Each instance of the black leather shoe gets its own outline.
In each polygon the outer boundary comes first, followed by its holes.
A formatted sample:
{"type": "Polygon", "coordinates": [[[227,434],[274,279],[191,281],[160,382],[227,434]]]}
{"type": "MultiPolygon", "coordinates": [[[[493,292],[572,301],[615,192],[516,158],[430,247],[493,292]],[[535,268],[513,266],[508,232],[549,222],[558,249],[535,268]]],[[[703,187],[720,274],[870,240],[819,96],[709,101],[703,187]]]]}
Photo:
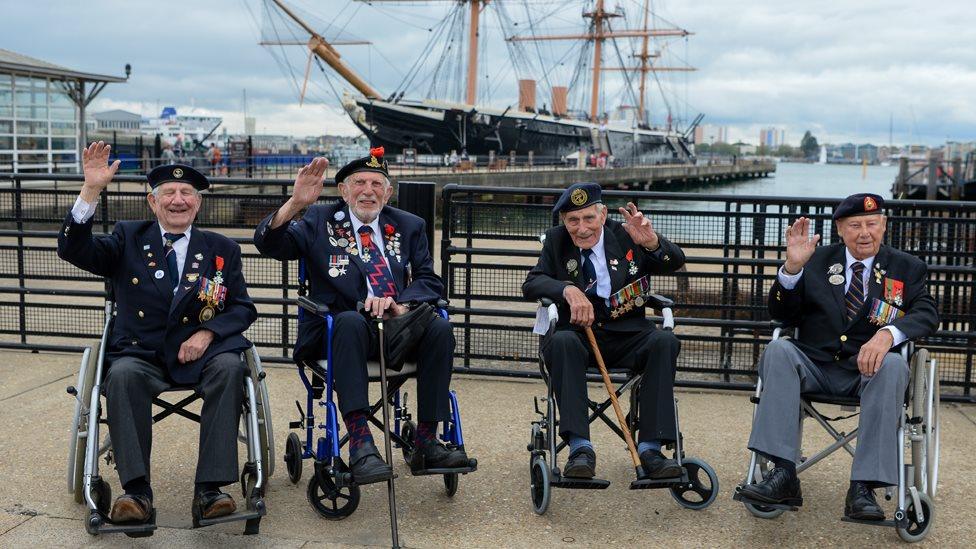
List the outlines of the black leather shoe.
{"type": "Polygon", "coordinates": [[[218,490],[206,490],[196,494],[193,503],[193,512],[198,518],[207,519],[212,519],[230,515],[236,511],[236,504],[231,496],[218,490]]]}
{"type": "Polygon", "coordinates": [[[884,520],[885,515],[883,510],[876,500],[874,490],[868,487],[865,483],[854,481],[851,484],[846,496],[845,505],[845,516],[851,519],[877,521],[884,520]]]}
{"type": "Polygon", "coordinates": [[[355,452],[350,455],[350,468],[354,482],[359,485],[362,485],[384,481],[393,477],[392,467],[388,464],[384,462],[375,446],[372,442],[368,442],[361,445],[355,452]]]}
{"type": "Polygon", "coordinates": [[[740,493],[747,498],[764,503],[798,506],[802,505],[802,497],[799,478],[782,467],[775,467],[762,482],[755,484],[749,484],[742,486],[740,493]]]}
{"type": "Polygon", "coordinates": [[[411,455],[409,465],[413,474],[432,469],[457,469],[470,467],[471,462],[463,449],[459,448],[452,449],[435,440],[435,441],[417,447],[411,455]]]}
{"type": "Polygon", "coordinates": [[[592,448],[584,446],[571,453],[567,461],[563,471],[563,476],[577,478],[592,478],[595,476],[596,456],[592,448]]]}
{"type": "Polygon", "coordinates": [[[113,523],[142,523],[147,522],[150,517],[152,510],[152,501],[147,495],[139,495],[125,494],[118,497],[115,501],[111,510],[110,518],[113,523]]]}
{"type": "Polygon", "coordinates": [[[652,479],[659,479],[680,477],[682,469],[678,464],[676,460],[667,458],[659,451],[653,450],[645,450],[639,457],[646,475],[652,479]]]}

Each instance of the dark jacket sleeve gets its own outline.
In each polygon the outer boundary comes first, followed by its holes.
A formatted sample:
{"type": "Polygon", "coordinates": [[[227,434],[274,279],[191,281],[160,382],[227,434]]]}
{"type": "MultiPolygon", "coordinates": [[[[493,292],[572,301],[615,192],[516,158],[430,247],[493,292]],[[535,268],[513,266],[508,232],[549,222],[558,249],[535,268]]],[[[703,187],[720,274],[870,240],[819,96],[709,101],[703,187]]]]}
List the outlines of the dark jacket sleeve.
{"type": "Polygon", "coordinates": [[[211,320],[205,323],[201,327],[212,331],[218,339],[223,339],[244,333],[257,318],[256,308],[248,294],[242,268],[241,251],[239,245],[231,241],[230,243],[232,247],[224,270],[226,274],[224,282],[228,289],[228,298],[225,304],[225,309],[211,320]]]}
{"type": "Polygon", "coordinates": [[[59,257],[82,269],[99,276],[111,277],[120,261],[123,251],[124,238],[120,224],[116,224],[113,234],[95,237],[92,233],[93,218],[82,224],[75,223],[71,213],[69,212],[58,235],[58,243],[57,252],[59,257]]]}
{"type": "Polygon", "coordinates": [[[555,234],[558,227],[547,231],[545,241],[537,264],[531,269],[522,285],[523,296],[529,300],[537,300],[543,298],[548,298],[556,302],[564,302],[563,292],[567,285],[571,285],[571,282],[557,279],[556,239],[555,234]]]}
{"type": "Polygon", "coordinates": [[[913,262],[912,276],[907,282],[905,290],[905,296],[913,296],[911,302],[905,304],[905,315],[890,324],[902,331],[911,340],[930,335],[935,332],[939,324],[939,317],[935,300],[929,293],[927,289],[927,265],[923,262],[919,260],[913,262]]]}
{"type": "Polygon", "coordinates": [[[307,251],[314,240],[315,233],[314,228],[318,209],[314,205],[308,209],[300,221],[289,221],[274,229],[269,226],[277,213],[277,210],[262,220],[255,230],[254,243],[259,252],[264,255],[283,261],[298,259],[307,251]]]}
{"type": "Polygon", "coordinates": [[[795,324],[802,314],[803,307],[804,277],[800,277],[795,286],[791,289],[784,288],[779,281],[779,270],[777,270],[777,274],[769,293],[768,302],[768,308],[770,316],[772,319],[789,324],[795,324]]]}
{"type": "Polygon", "coordinates": [[[421,221],[410,256],[411,279],[409,283],[400,294],[399,301],[403,303],[410,302],[432,302],[443,296],[444,290],[443,280],[435,273],[427,239],[425,222],[421,221]]]}
{"type": "Polygon", "coordinates": [[[678,271],[685,264],[685,256],[683,251],[678,245],[673,243],[663,236],[659,235],[659,248],[651,252],[645,250],[641,272],[657,275],[668,274],[678,271]]]}

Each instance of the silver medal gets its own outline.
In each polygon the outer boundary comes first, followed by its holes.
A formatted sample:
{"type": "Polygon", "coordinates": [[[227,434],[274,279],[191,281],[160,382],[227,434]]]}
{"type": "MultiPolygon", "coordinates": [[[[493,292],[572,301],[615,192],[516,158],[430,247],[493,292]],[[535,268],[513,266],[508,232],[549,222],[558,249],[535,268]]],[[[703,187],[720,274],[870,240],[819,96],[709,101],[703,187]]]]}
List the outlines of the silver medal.
{"type": "Polygon", "coordinates": [[[638,307],[642,307],[644,304],[644,300],[642,296],[638,296],[635,300],[635,305],[638,307]]]}
{"type": "Polygon", "coordinates": [[[828,281],[834,285],[842,285],[845,281],[845,277],[839,274],[834,274],[829,277],[828,281]]]}
{"type": "Polygon", "coordinates": [[[334,267],[331,267],[328,272],[329,276],[334,278],[338,276],[339,276],[339,272],[338,268],[334,267]]]}
{"type": "Polygon", "coordinates": [[[335,246],[339,246],[338,242],[335,238],[331,237],[329,239],[330,246],[331,245],[335,247],[335,246]]]}
{"type": "Polygon", "coordinates": [[[841,273],[843,271],[843,267],[841,264],[837,263],[832,265],[831,265],[828,270],[828,274],[832,275],[841,273]]]}
{"type": "Polygon", "coordinates": [[[337,243],[338,247],[348,247],[350,243],[348,239],[344,238],[337,239],[337,243]]]}

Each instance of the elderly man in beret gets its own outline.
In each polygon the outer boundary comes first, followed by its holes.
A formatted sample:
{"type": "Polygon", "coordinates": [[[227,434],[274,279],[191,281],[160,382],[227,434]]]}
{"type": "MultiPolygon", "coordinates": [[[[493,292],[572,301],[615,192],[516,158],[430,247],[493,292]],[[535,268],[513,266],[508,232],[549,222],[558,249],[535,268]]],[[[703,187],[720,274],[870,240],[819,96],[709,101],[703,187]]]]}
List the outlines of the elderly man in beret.
{"type": "MultiPolygon", "coordinates": [[[[351,161],[337,172],[335,178],[342,200],[329,205],[315,205],[323,189],[327,160],[319,157],[300,170],[289,199],[260,223],[255,232],[255,245],[262,254],[284,261],[305,258],[311,299],[328,306],[334,316],[331,366],[340,409],[349,437],[349,462],[354,481],[359,485],[379,482],[393,477],[392,467],[381,459],[367,422],[369,415],[367,360],[379,357],[378,330],[356,307],[361,301],[370,317],[399,317],[422,303],[436,304],[445,289],[434,269],[424,220],[410,213],[387,205],[393,193],[383,149],[377,146],[368,156],[351,161]]],[[[415,475],[430,469],[457,469],[469,467],[469,460],[463,448],[448,448],[436,439],[437,424],[450,419],[449,396],[455,341],[449,321],[436,315],[419,337],[416,351],[418,407],[418,424],[409,466],[415,475]]],[[[300,324],[294,354],[295,360],[318,360],[324,358],[325,336],[322,318],[314,315],[300,324]]]]}
{"type": "Polygon", "coordinates": [[[559,409],[559,433],[568,443],[570,452],[563,474],[568,477],[591,478],[595,476],[596,456],[589,432],[586,380],[587,368],[596,366],[583,329],[591,326],[608,368],[628,369],[644,373],[639,396],[640,404],[638,451],[644,471],[652,479],[680,476],[681,470],[675,460],[666,458],[661,452],[662,446],[676,440],[673,385],[680,342],[670,331],[658,330],[650,319],[645,318],[645,305],[640,289],[650,287],[649,276],[673,273],[685,263],[682,250],[654,230],[649,219],[632,203],[620,208],[624,223],[609,219],[598,183],[579,183],[567,188],[552,208],[562,224],[547,230],[540,258],[523,283],[522,290],[525,297],[533,300],[548,298],[558,304],[560,312],[556,331],[545,338],[542,349],[559,409]]]}
{"type": "Polygon", "coordinates": [[[251,346],[242,334],[258,316],[243,279],[240,247],[227,237],[192,226],[202,202],[200,192],[210,187],[207,178],[190,166],[175,164],[157,167],[147,175],[152,191],[146,199],[157,220],[116,222],[110,235],[92,236],[92,221],[101,191],[111,182],[121,162],[108,163],[110,146],[98,141],[83,151],[84,185],[58,236],[58,256],[82,269],[110,280],[117,308],[107,347],[107,374],[102,384],[107,402],[107,419],[117,468],[124,491],[114,504],[111,513],[112,522],[145,522],[151,518],[153,493],[150,483],[150,453],[152,438],[152,399],[173,386],[192,387],[203,397],[199,449],[192,514],[207,519],[233,514],[237,507],[231,496],[220,491],[220,487],[238,481],[237,438],[244,391],[245,365],[241,354],[251,346]]]}
{"type": "Polygon", "coordinates": [[[770,460],[774,467],[762,482],[743,486],[742,495],[757,502],[798,506],[803,502],[796,467],[799,456],[800,393],[820,393],[860,397],[859,434],[845,504],[845,516],[857,520],[883,520],[884,513],[875,497],[874,488],[897,485],[900,444],[897,431],[909,375],[909,365],[896,350],[904,342],[934,333],[939,321],[935,302],[926,289],[926,264],[915,257],[882,244],[887,225],[883,198],[875,194],[851,194],[834,210],[833,219],[842,242],[817,248],[821,235],[810,235],[810,221],[802,216],[786,230],[787,257],[771,289],[768,303],[771,317],[799,329],[799,338],[775,340],[764,350],[759,367],[763,390],[754,419],[749,448],[770,460]]]}

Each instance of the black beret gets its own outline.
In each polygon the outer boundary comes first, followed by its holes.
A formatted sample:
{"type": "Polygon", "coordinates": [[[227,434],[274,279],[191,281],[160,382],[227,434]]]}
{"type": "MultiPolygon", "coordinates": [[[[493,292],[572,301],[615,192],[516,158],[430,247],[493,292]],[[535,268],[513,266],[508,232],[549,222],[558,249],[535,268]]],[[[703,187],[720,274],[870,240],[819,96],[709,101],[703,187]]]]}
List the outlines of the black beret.
{"type": "Polygon", "coordinates": [[[838,220],[847,217],[866,215],[882,214],[884,206],[884,199],[879,195],[868,193],[858,193],[847,197],[833,210],[832,220],[838,220]]]}
{"type": "Polygon", "coordinates": [[[180,182],[190,184],[199,191],[208,190],[210,185],[206,176],[190,166],[179,164],[170,164],[157,167],[150,171],[147,177],[149,185],[153,190],[163,183],[172,182],[180,182]]]}
{"type": "Polygon", "coordinates": [[[554,216],[563,213],[577,210],[585,208],[594,204],[602,202],[601,193],[601,187],[596,183],[577,183],[572,185],[565,190],[554,205],[552,210],[554,216]]]}
{"type": "Polygon", "coordinates": [[[370,155],[365,157],[354,160],[345,165],[336,173],[335,180],[337,184],[343,181],[345,178],[354,173],[366,171],[383,174],[389,180],[388,166],[387,162],[383,157],[385,152],[383,147],[370,148],[370,155]]]}

